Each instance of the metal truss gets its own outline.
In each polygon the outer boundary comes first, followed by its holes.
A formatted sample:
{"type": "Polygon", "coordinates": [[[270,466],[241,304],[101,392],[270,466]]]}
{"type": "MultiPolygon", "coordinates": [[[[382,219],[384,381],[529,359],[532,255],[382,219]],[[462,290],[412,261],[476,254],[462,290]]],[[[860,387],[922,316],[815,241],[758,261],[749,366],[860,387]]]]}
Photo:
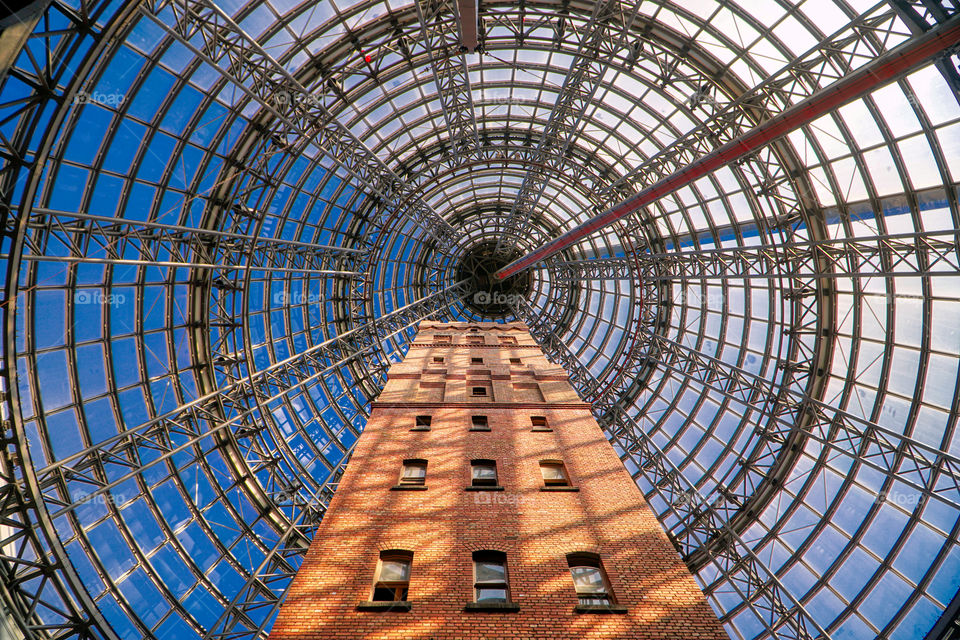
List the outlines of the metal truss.
{"type": "Polygon", "coordinates": [[[573,281],[631,277],[635,272],[645,281],[677,281],[755,278],[766,279],[797,279],[893,277],[942,275],[953,276],[960,275],[960,231],[950,230],[814,241],[799,241],[777,245],[763,245],[723,249],[709,249],[652,254],[640,253],[621,258],[604,258],[550,263],[560,279],[573,281]]]}
{"type": "Polygon", "coordinates": [[[264,637],[286,595],[287,589],[300,564],[298,559],[305,555],[307,548],[304,542],[311,538],[318,522],[317,515],[324,512],[335,492],[352,452],[352,447],[317,493],[316,501],[299,509],[278,540],[270,549],[254,571],[250,573],[245,582],[222,613],[203,636],[204,640],[235,640],[264,637]],[[259,624],[249,616],[251,612],[258,612],[259,624]]]}
{"type": "MultiPolygon", "coordinates": [[[[530,227],[528,223],[549,181],[555,173],[562,173],[569,161],[568,149],[580,133],[581,123],[586,112],[593,104],[593,98],[615,55],[624,48],[641,3],[635,2],[629,12],[624,11],[620,0],[604,0],[595,4],[593,12],[583,30],[578,50],[536,148],[529,161],[530,167],[507,217],[498,233],[497,250],[509,249],[523,235],[538,232],[538,227],[530,227]],[[609,32],[613,26],[615,34],[611,36],[609,32]]],[[[547,237],[534,237],[535,243],[543,241],[547,237]]]]}
{"type": "MultiPolygon", "coordinates": [[[[23,468],[30,464],[30,455],[22,435],[15,353],[14,266],[5,261],[0,268],[6,281],[1,308],[4,327],[3,358],[0,375],[3,402],[0,465],[0,562],[5,576],[0,589],[3,599],[3,612],[27,638],[113,640],[117,637],[89,594],[58,537],[46,511],[24,479],[23,468]]],[[[89,70],[91,51],[94,55],[113,34],[100,20],[109,13],[109,2],[82,0],[75,4],[51,1],[29,37],[33,53],[28,65],[16,65],[0,70],[0,84],[6,87],[16,84],[20,87],[15,97],[5,96],[0,104],[0,119],[7,130],[0,138],[0,217],[4,234],[4,251],[9,250],[23,179],[38,170],[37,156],[44,143],[34,132],[43,129],[55,107],[72,99],[71,84],[74,77],[89,70]]]]}
{"type": "MultiPolygon", "coordinates": [[[[922,33],[944,22],[960,11],[960,6],[953,0],[891,0],[891,5],[898,11],[898,15],[908,24],[915,33],[922,33]]],[[[937,61],[936,66],[955,93],[960,91],[960,56],[955,52],[951,58],[937,61]]]]}
{"type": "MultiPolygon", "coordinates": [[[[160,634],[125,590],[129,575],[109,567],[92,541],[95,526],[78,506],[106,499],[103,519],[115,522],[136,565],[186,630],[210,638],[262,638],[344,465],[390,360],[410,336],[404,323],[339,347],[336,341],[430,291],[437,313],[456,320],[467,313],[446,293],[461,245],[492,237],[536,163],[537,144],[562,79],[555,60],[574,59],[593,28],[596,3],[486,2],[481,13],[483,69],[468,78],[452,43],[454,7],[446,0],[386,8],[375,0],[350,0],[322,19],[307,5],[252,2],[230,9],[230,24],[208,4],[111,5],[83,0],[71,6],[54,1],[6,77],[0,107],[0,190],[5,272],[2,453],[0,457],[0,539],[4,605],[28,638],[109,638],[160,634]],[[120,495],[122,490],[145,506],[198,592],[215,603],[217,620],[205,618],[163,580],[120,495]],[[62,312],[64,327],[86,323],[75,293],[117,287],[136,292],[130,310],[100,310],[101,328],[49,347],[36,330],[62,312]],[[80,350],[103,350],[107,390],[100,396],[128,442],[99,443],[77,357],[80,350]],[[76,412],[79,438],[104,450],[45,475],[42,493],[30,478],[57,462],[54,417],[59,411],[76,412]],[[168,509],[152,496],[158,474],[177,488],[194,526],[214,543],[210,556],[181,545],[168,509]],[[450,249],[424,235],[406,213],[408,201],[433,203],[459,235],[450,249]],[[58,351],[66,357],[70,405],[52,412],[38,370],[58,351]],[[107,87],[130,52],[140,65],[124,78],[124,105],[79,104],[73,97],[107,87]],[[73,186],[77,211],[114,211],[130,220],[63,212],[64,167],[89,177],[73,186]],[[128,124],[143,132],[128,168],[106,162],[128,124]],[[145,12],[180,37],[124,40],[145,12]],[[125,339],[138,345],[129,378],[110,370],[112,345],[125,339]],[[134,386],[142,390],[152,428],[125,418],[120,405],[134,386]],[[200,159],[191,185],[172,180],[174,159],[187,147],[200,159]],[[159,74],[172,83],[152,113],[137,108],[159,74]],[[174,146],[163,172],[141,171],[159,161],[148,144],[161,135],[174,146]],[[193,501],[191,474],[208,475],[215,501],[193,501]],[[224,508],[238,526],[224,536],[208,507],[224,508]],[[240,575],[228,583],[192,561],[219,563],[240,575]],[[317,303],[272,303],[276,296],[320,291],[317,303]],[[160,419],[196,397],[213,399],[197,412],[160,419]],[[167,349],[169,368],[159,372],[147,364],[156,345],[167,349]],[[316,467],[309,472],[290,431],[306,443],[316,467]],[[102,139],[82,139],[92,113],[102,127],[102,139]],[[247,563],[233,544],[250,546],[257,559],[247,563]],[[144,183],[158,193],[154,203],[140,199],[144,183]],[[166,315],[146,315],[157,294],[166,315]],[[477,91],[472,120],[461,107],[477,91]],[[488,97],[509,90],[509,104],[488,97]],[[161,379],[176,398],[161,397],[161,379]]],[[[927,400],[954,348],[945,345],[956,271],[956,234],[902,229],[956,228],[959,211],[953,177],[935,194],[909,187],[914,169],[880,95],[862,100],[883,141],[863,148],[840,113],[757,153],[715,175],[591,238],[537,272],[531,297],[558,350],[577,347],[571,372],[689,564],[717,606],[731,634],[743,638],[828,636],[852,619],[872,626],[865,604],[896,574],[913,588],[877,637],[891,637],[919,602],[947,604],[931,585],[955,553],[960,524],[945,529],[923,509],[900,509],[904,532],[886,534],[888,503],[845,520],[846,497],[866,489],[864,473],[947,511],[957,506],[956,461],[920,437],[932,414],[943,416],[943,443],[957,440],[958,390],[927,400]],[[816,616],[828,633],[807,627],[792,602],[814,603],[838,586],[853,550],[879,557],[881,567],[835,617],[816,616]],[[821,531],[844,526],[845,544],[804,594],[769,578],[806,568],[821,531]],[[921,527],[943,538],[922,577],[906,577],[894,561],[921,527]],[[846,186],[819,129],[844,142],[867,185],[865,201],[840,196],[846,186]],[[809,509],[818,517],[781,566],[766,558],[798,527],[793,514],[809,509]],[[894,221],[868,182],[898,175],[905,185],[894,221]],[[902,433],[880,429],[890,397],[910,406],[902,433]],[[839,473],[841,487],[828,506],[817,506],[816,476],[839,473]],[[892,173],[878,177],[864,157],[885,144],[893,158],[892,173]],[[900,376],[904,351],[918,358],[913,398],[900,376]],[[879,527],[894,546],[884,559],[863,541],[879,527]],[[695,288],[723,293],[723,309],[697,306],[695,288]],[[837,209],[820,216],[823,190],[836,194],[837,209]],[[815,195],[808,177],[820,162],[825,187],[815,195]],[[582,258],[623,253],[633,265],[582,258]],[[732,423],[738,437],[718,442],[715,432],[732,423]],[[869,308],[885,288],[884,311],[869,308]]],[[[621,201],[687,156],[641,165],[636,158],[674,138],[696,137],[704,151],[810,94],[912,34],[927,31],[957,12],[954,0],[880,2],[827,39],[805,5],[783,5],[784,20],[819,44],[801,56],[744,3],[720,3],[710,16],[680,2],[653,3],[616,50],[617,28],[606,28],[607,68],[541,201],[558,194],[527,221],[524,246],[559,232],[586,212],[621,201]],[[740,41],[717,26],[720,14],[758,36],[740,41]]],[[[913,76],[900,84],[941,176],[957,176],[945,141],[956,122],[932,119],[913,76]]],[[[955,55],[935,63],[956,93],[955,55]]]]}
{"type": "Polygon", "coordinates": [[[442,250],[449,252],[456,243],[456,234],[447,222],[422,200],[409,198],[409,187],[348,128],[343,124],[287,70],[270,56],[256,40],[247,34],[217,5],[209,0],[158,0],[140,4],[141,13],[229,80],[275,118],[265,135],[279,141],[282,146],[302,143],[303,138],[361,183],[378,202],[376,209],[378,216],[389,216],[399,213],[414,221],[442,250]]]}
{"type": "MultiPolygon", "coordinates": [[[[579,376],[574,381],[583,400],[590,403],[600,425],[616,433],[620,415],[626,415],[648,379],[663,363],[658,355],[654,338],[658,327],[667,325],[661,314],[671,306],[650,278],[645,278],[638,270],[631,275],[643,282],[642,317],[633,327],[629,342],[633,347],[620,359],[616,377],[604,384],[581,366],[575,370],[589,375],[585,379],[579,376]]],[[[800,433],[788,431],[782,438],[766,438],[757,432],[743,448],[742,463],[735,473],[715,479],[723,488],[724,501],[715,505],[718,520],[738,532],[750,525],[750,514],[759,512],[771,499],[782,478],[793,466],[792,460],[802,443],[800,433]]],[[[699,540],[707,540],[716,545],[717,537],[712,535],[685,536],[683,531],[698,527],[699,512],[684,512],[685,521],[663,523],[694,572],[706,563],[705,550],[697,546],[699,540]]],[[[730,400],[746,407],[757,407],[762,417],[785,413],[799,422],[800,414],[791,411],[780,394],[751,389],[741,382],[736,393],[722,394],[730,400]]],[[[801,391],[813,381],[811,371],[815,364],[816,350],[807,348],[799,341],[795,341],[789,367],[784,366],[780,385],[801,391]]],[[[563,353],[567,347],[554,327],[565,326],[545,308],[536,313],[536,325],[530,329],[539,342],[549,345],[550,353],[563,353]]],[[[799,297],[794,302],[798,315],[794,333],[815,334],[818,320],[815,303],[810,304],[810,296],[799,297]]],[[[700,380],[701,362],[691,360],[677,371],[682,379],[700,380]]],[[[568,262],[556,270],[559,283],[570,282],[573,275],[581,275],[568,262]]],[[[527,318],[532,317],[532,310],[524,309],[527,318]]],[[[727,445],[729,451],[734,445],[732,439],[727,445]]]]}
{"type": "MultiPolygon", "coordinates": [[[[480,145],[466,58],[462,51],[456,26],[458,18],[456,0],[415,0],[424,47],[430,59],[432,72],[449,135],[449,151],[451,155],[470,157],[477,153],[480,145]]],[[[406,56],[412,57],[408,49],[406,56]]],[[[405,39],[402,46],[406,47],[405,39]]]]}
{"type": "MultiPolygon", "coordinates": [[[[44,208],[33,208],[24,240],[23,259],[69,263],[79,262],[131,266],[148,266],[198,269],[225,272],[251,270],[270,272],[290,272],[349,278],[362,278],[368,251],[357,249],[316,245],[303,242],[278,240],[171,224],[135,221],[112,217],[56,211],[44,208]]],[[[219,286],[232,286],[224,280],[217,280],[219,286]]]]}
{"type": "MultiPolygon", "coordinates": [[[[245,418],[255,411],[261,411],[264,405],[315,379],[325,371],[376,352],[381,341],[448,307],[451,300],[467,291],[464,283],[457,284],[380,317],[368,324],[314,346],[285,360],[242,376],[216,390],[91,447],[35,470],[38,486],[48,504],[60,504],[53,518],[75,509],[79,503],[64,500],[70,493],[63,489],[65,480],[77,481],[95,488],[83,496],[88,500],[114,488],[144,468],[156,464],[215,433],[229,429],[240,432],[239,438],[253,435],[239,428],[245,418]],[[108,481],[97,472],[105,462],[128,470],[124,475],[108,474],[113,480],[108,481]],[[144,460],[140,450],[162,452],[157,456],[144,460]],[[185,440],[172,435],[185,436],[185,440]]],[[[254,433],[261,431],[267,423],[248,428],[254,433]]],[[[388,364],[371,364],[385,373],[388,364]]]]}
{"type": "MultiPolygon", "coordinates": [[[[710,561],[717,569],[723,580],[742,597],[745,604],[774,637],[807,640],[827,635],[770,569],[758,558],[749,545],[723,521],[712,522],[707,519],[703,528],[689,532],[697,547],[708,547],[711,538],[725,535],[727,544],[710,549],[710,561]]],[[[703,515],[713,507],[686,478],[641,426],[625,413],[617,412],[617,424],[602,425],[611,441],[627,455],[635,459],[641,473],[681,521],[693,519],[704,523],[703,515]]],[[[524,301],[514,307],[517,315],[525,321],[548,358],[564,367],[578,391],[582,388],[588,392],[598,386],[592,375],[562,341],[549,338],[553,329],[524,301]]]]}
{"type": "MultiPolygon", "coordinates": [[[[255,482],[268,491],[272,502],[286,519],[282,536],[269,551],[214,628],[208,630],[207,638],[251,637],[250,633],[261,633],[273,610],[280,604],[285,588],[297,568],[290,558],[307,550],[308,542],[303,533],[318,523],[331,497],[346,456],[324,484],[313,486],[284,455],[290,452],[275,452],[263,436],[270,405],[349,361],[364,358],[374,359],[381,342],[391,335],[407,330],[422,319],[447,308],[453,299],[465,292],[465,285],[460,283],[378,318],[374,322],[327,341],[259,371],[249,373],[208,394],[88,448],[38,468],[31,473],[30,484],[36,484],[39,499],[53,521],[98,497],[118,489],[150,468],[176,458],[179,465],[186,463],[182,456],[192,450],[197,457],[202,457],[213,436],[234,439],[255,482]]],[[[366,365],[384,375],[388,365],[381,361],[366,365]]],[[[233,566],[240,575],[247,573],[241,565],[233,566]]]]}
{"type": "Polygon", "coordinates": [[[849,72],[871,61],[888,48],[908,38],[910,34],[896,18],[896,11],[885,1],[862,14],[804,54],[794,59],[787,65],[725,105],[717,96],[706,101],[714,111],[709,118],[618,180],[636,192],[682,167],[686,166],[718,147],[734,139],[752,127],[765,121],[845,76],[849,72]]]}

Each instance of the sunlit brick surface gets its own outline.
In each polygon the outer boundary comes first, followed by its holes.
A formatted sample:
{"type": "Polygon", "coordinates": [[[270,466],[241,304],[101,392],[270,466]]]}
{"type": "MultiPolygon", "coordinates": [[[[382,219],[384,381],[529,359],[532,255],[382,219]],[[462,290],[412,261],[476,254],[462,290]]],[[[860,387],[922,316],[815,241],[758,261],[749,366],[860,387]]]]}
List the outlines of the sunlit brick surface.
{"type": "Polygon", "coordinates": [[[563,372],[545,360],[522,324],[480,325],[424,323],[404,362],[395,364],[333,500],[276,622],[270,639],[371,638],[554,639],[558,638],[723,639],[727,636],[585,405],[578,400],[563,372]],[[506,552],[512,601],[520,606],[518,612],[465,612],[464,607],[473,600],[472,551],[487,549],[506,552]],[[413,551],[408,611],[357,611],[357,604],[370,599],[379,552],[392,548],[413,551]],[[617,602],[627,613],[576,613],[578,601],[565,556],[576,551],[600,555],[617,602]],[[500,491],[470,491],[470,459],[496,459],[500,491]],[[424,458],[428,463],[425,491],[395,491],[403,459],[424,458]],[[539,462],[562,459],[575,491],[544,491],[539,462]],[[487,416],[490,432],[470,431],[473,414],[487,416]],[[418,415],[431,415],[430,431],[411,431],[418,415]],[[531,416],[545,416],[552,431],[532,431],[531,416]],[[473,386],[485,386],[493,396],[471,397],[473,386]],[[435,343],[434,335],[450,335],[450,344],[435,343]],[[483,344],[466,344],[468,338],[480,335],[483,344]]]}

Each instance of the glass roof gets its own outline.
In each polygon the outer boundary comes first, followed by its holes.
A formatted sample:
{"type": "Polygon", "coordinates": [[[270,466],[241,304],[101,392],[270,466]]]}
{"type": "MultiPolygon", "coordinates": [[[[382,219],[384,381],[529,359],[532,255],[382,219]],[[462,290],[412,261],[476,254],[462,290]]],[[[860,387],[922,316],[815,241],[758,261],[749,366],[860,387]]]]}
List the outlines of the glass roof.
{"type": "MultiPolygon", "coordinates": [[[[36,638],[264,638],[392,364],[405,353],[420,319],[478,320],[455,268],[470,247],[495,240],[527,252],[925,31],[957,18],[953,1],[806,1],[480,2],[480,48],[460,51],[455,2],[211,0],[126,2],[56,0],[0,35],[19,54],[0,78],[4,299],[2,480],[6,623],[36,638]]],[[[533,270],[531,293],[506,320],[525,319],[552,358],[563,362],[733,638],[921,639],[957,615],[960,580],[960,251],[960,82],[956,54],[929,62],[581,241],[533,270]]]]}

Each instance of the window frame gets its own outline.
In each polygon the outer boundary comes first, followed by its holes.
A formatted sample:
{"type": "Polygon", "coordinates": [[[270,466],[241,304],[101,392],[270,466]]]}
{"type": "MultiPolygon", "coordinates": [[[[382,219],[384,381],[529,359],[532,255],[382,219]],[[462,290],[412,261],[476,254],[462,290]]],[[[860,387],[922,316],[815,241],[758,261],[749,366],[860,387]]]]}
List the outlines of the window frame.
{"type": "Polygon", "coordinates": [[[617,603],[608,575],[598,554],[585,552],[567,553],[568,568],[580,606],[593,607],[615,607],[617,603]],[[574,570],[580,568],[590,568],[596,570],[600,577],[603,589],[602,591],[582,591],[578,586],[574,570]],[[587,600],[603,600],[607,602],[591,602],[587,600]]]}
{"type": "Polygon", "coordinates": [[[545,487],[572,486],[569,474],[564,464],[561,460],[549,459],[539,461],[539,466],[545,487]],[[559,469],[562,478],[558,478],[548,479],[544,473],[545,468],[552,468],[559,469]]]}
{"type": "Polygon", "coordinates": [[[488,459],[475,459],[471,461],[470,487],[494,487],[499,486],[499,477],[496,460],[488,459]],[[492,480],[483,478],[478,478],[475,471],[480,468],[493,468],[493,476],[492,480]]]}
{"type": "Polygon", "coordinates": [[[426,478],[428,461],[424,459],[405,459],[402,464],[399,478],[397,486],[406,487],[421,487],[426,485],[426,478]],[[407,476],[407,470],[416,468],[422,470],[422,475],[416,476],[407,476]]]}
{"type": "Polygon", "coordinates": [[[398,549],[380,551],[369,602],[408,602],[410,581],[412,573],[412,564],[414,553],[411,551],[398,549]],[[403,562],[406,566],[406,580],[381,580],[385,562],[403,562]],[[378,589],[393,590],[394,599],[385,599],[376,597],[378,589]]]}
{"type": "Polygon", "coordinates": [[[507,556],[505,552],[494,550],[480,550],[472,552],[473,572],[473,602],[480,605],[500,604],[508,605],[512,603],[507,556]],[[478,575],[478,565],[481,563],[502,565],[503,571],[503,581],[480,581],[478,575]],[[494,599],[480,599],[480,589],[500,589],[504,591],[504,600],[494,599]]]}

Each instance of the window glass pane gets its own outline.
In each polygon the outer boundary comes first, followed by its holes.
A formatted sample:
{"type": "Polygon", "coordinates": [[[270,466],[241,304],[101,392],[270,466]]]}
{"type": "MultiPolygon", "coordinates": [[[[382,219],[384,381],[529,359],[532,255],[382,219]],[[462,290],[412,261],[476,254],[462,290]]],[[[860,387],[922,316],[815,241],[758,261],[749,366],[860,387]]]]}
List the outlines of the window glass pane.
{"type": "Polygon", "coordinates": [[[481,561],[476,561],[476,579],[478,583],[489,582],[505,582],[506,577],[504,564],[499,562],[481,561]]]}
{"type": "Polygon", "coordinates": [[[496,480],[496,471],[493,466],[485,465],[475,465],[473,468],[473,478],[477,480],[496,480]]]}
{"type": "Polygon", "coordinates": [[[477,596],[476,598],[478,602],[507,602],[507,591],[503,588],[492,588],[485,587],[477,589],[477,596]]]}
{"type": "Polygon", "coordinates": [[[565,480],[565,475],[561,466],[559,465],[551,464],[549,465],[542,465],[541,470],[544,480],[565,480]]]}
{"type": "Polygon", "coordinates": [[[582,592],[587,593],[605,593],[606,591],[601,571],[597,568],[593,567],[571,567],[570,570],[578,593],[582,592]]]}
{"type": "Polygon", "coordinates": [[[426,468],[422,465],[409,465],[404,467],[403,477],[406,479],[421,479],[425,478],[426,468]]]}
{"type": "Polygon", "coordinates": [[[388,582],[399,581],[407,581],[409,578],[409,562],[400,560],[386,560],[382,562],[381,568],[380,581],[388,582]]]}

